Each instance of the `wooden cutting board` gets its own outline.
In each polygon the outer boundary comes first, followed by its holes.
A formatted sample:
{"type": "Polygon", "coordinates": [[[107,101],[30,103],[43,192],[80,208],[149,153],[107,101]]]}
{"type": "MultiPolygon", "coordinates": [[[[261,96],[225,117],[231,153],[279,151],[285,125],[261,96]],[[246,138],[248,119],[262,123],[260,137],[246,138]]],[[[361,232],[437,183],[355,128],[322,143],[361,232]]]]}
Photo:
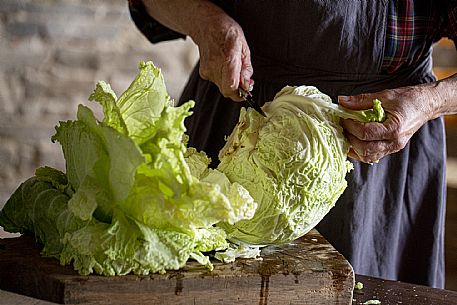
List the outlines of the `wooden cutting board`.
{"type": "Polygon", "coordinates": [[[27,236],[0,240],[0,289],[54,302],[66,304],[159,304],[163,305],[174,304],[257,304],[261,305],[274,304],[351,304],[354,281],[354,274],[351,266],[317,231],[313,230],[295,242],[279,246],[270,246],[263,249],[261,260],[249,259],[237,259],[234,263],[224,264],[214,260],[214,270],[211,272],[191,260],[182,270],[147,276],[137,276],[133,275],[110,277],[92,275],[88,276],[81,276],[74,271],[71,266],[61,266],[57,260],[52,258],[44,258],[40,256],[40,246],[35,243],[33,238],[27,236]]]}

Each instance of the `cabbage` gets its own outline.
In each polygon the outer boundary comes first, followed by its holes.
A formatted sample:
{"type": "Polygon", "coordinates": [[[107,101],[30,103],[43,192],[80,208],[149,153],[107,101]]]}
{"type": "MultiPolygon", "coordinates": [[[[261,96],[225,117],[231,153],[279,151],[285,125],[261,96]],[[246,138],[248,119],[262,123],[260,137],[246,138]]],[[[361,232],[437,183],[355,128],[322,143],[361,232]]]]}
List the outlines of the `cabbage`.
{"type": "Polygon", "coordinates": [[[343,130],[340,124],[340,117],[354,119],[364,122],[384,120],[385,115],[379,101],[375,100],[373,109],[358,111],[347,110],[333,103],[330,97],[320,92],[317,88],[309,86],[292,87],[286,86],[275,96],[274,100],[262,106],[267,117],[260,115],[253,109],[242,109],[238,123],[219,154],[220,164],[217,169],[226,174],[231,182],[237,182],[245,187],[257,203],[258,207],[253,218],[240,221],[234,224],[222,223],[218,225],[227,230],[228,238],[234,242],[258,245],[275,244],[289,242],[304,235],[311,229],[328,213],[347,186],[345,176],[352,169],[352,165],[347,159],[349,144],[343,134],[343,130]]]}
{"type": "Polygon", "coordinates": [[[376,100],[373,110],[349,111],[333,104],[328,96],[311,87],[286,87],[277,94],[274,100],[263,107],[266,118],[251,109],[241,109],[239,121],[220,153],[220,165],[215,169],[209,169],[210,160],[204,152],[188,147],[183,123],[195,102],[190,101],[179,107],[173,107],[160,70],[150,62],[139,64],[140,73],[119,99],[107,83],[100,81],[88,99],[101,104],[104,117],[99,122],[89,107],[78,105],[77,119],[59,123],[52,141],[60,143],[66,162],[65,173],[49,167],[38,168],[35,175],[20,185],[0,212],[0,223],[8,232],[32,233],[43,246],[42,255],[58,258],[62,264],[72,264],[80,274],[120,275],[129,273],[144,274],[180,269],[191,258],[212,269],[207,251],[218,251],[214,256],[223,261],[232,261],[237,257],[257,257],[261,245],[287,242],[302,236],[318,223],[335,203],[346,187],[345,175],[352,167],[346,157],[349,147],[339,123],[340,117],[369,121],[380,121],[385,117],[380,103],[376,100]]]}
{"type": "Polygon", "coordinates": [[[96,273],[106,275],[117,275],[130,273],[145,274],[181,268],[191,258],[212,269],[209,257],[202,252],[223,250],[228,248],[225,231],[214,225],[222,221],[230,225],[253,216],[256,205],[246,189],[238,183],[232,183],[221,171],[208,169],[209,159],[204,153],[186,147],[184,119],[191,114],[192,100],[179,107],[172,107],[160,70],[149,62],[140,64],[140,72],[127,90],[118,98],[106,82],[99,82],[89,99],[102,105],[104,117],[101,122],[97,121],[91,109],[82,105],[78,107],[77,120],[61,122],[51,140],[61,144],[66,163],[66,173],[48,167],[38,168],[35,176],[23,183],[12,195],[0,213],[0,225],[10,232],[32,233],[43,246],[43,255],[57,257],[63,265],[73,263],[74,268],[82,274],[96,273]]]}

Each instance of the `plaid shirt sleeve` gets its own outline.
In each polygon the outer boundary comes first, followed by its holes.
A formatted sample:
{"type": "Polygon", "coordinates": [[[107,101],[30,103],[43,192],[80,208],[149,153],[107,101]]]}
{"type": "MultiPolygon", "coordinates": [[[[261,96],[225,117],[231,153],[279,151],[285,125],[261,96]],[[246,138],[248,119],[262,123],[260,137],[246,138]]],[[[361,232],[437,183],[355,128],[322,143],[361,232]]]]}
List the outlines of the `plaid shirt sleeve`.
{"type": "Polygon", "coordinates": [[[409,0],[390,0],[388,9],[386,39],[384,57],[382,67],[383,71],[390,74],[395,72],[403,67],[412,65],[419,61],[424,55],[428,54],[429,50],[433,43],[443,37],[447,37],[454,40],[457,47],[457,0],[431,0],[427,1],[409,0]]]}
{"type": "Polygon", "coordinates": [[[407,66],[413,65],[426,55],[433,43],[441,38],[445,14],[440,1],[436,0],[423,1],[411,0],[390,0],[388,8],[385,50],[382,68],[384,72],[391,74],[407,66]]]}
{"type": "Polygon", "coordinates": [[[146,11],[146,9],[142,0],[128,0],[129,9],[131,17],[133,21],[137,27],[141,32],[150,42],[154,43],[181,38],[185,38],[186,36],[170,29],[161,24],[149,15],[146,11]]]}

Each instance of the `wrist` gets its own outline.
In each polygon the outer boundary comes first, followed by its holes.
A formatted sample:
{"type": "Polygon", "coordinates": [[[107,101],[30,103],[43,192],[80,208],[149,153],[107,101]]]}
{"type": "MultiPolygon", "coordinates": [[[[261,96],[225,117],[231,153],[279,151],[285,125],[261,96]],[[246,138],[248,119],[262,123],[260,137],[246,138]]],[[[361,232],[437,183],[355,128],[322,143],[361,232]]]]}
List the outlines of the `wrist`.
{"type": "Polygon", "coordinates": [[[431,120],[443,115],[444,110],[443,107],[446,99],[443,84],[439,82],[430,83],[424,86],[424,95],[426,98],[425,102],[431,107],[428,111],[428,120],[431,120]]]}
{"type": "Polygon", "coordinates": [[[434,97],[436,101],[433,114],[433,118],[436,118],[440,116],[453,114],[457,114],[457,74],[439,81],[430,84],[430,90],[434,97]]]}

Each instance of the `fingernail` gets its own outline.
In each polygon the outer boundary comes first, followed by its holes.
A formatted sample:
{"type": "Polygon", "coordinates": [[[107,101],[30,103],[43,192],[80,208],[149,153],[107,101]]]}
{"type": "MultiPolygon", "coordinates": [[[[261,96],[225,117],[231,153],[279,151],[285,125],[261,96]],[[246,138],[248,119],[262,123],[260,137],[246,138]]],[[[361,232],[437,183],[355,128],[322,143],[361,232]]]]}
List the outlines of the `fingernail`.
{"type": "Polygon", "coordinates": [[[254,86],[254,81],[255,80],[251,79],[249,81],[249,91],[252,91],[254,86]]]}
{"type": "Polygon", "coordinates": [[[247,91],[252,91],[253,87],[253,80],[247,79],[243,79],[242,84],[243,89],[247,91]]]}
{"type": "Polygon", "coordinates": [[[349,96],[338,96],[338,102],[345,102],[350,101],[351,97],[349,96]]]}

